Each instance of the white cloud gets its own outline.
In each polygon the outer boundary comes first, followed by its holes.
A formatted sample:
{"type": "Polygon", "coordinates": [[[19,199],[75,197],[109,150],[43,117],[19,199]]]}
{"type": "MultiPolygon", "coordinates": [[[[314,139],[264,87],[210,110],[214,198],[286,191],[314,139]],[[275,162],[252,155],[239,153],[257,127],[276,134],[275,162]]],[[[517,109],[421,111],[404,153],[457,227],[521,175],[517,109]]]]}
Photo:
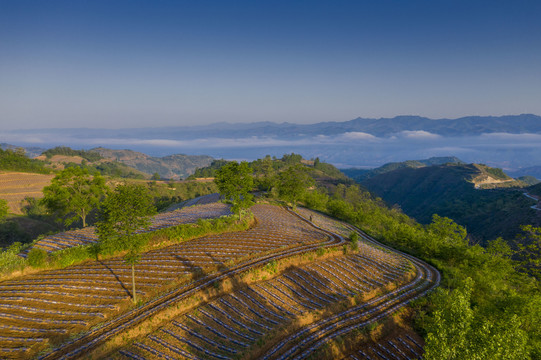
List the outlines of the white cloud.
{"type": "Polygon", "coordinates": [[[437,134],[435,134],[422,130],[418,130],[414,131],[403,131],[399,133],[402,137],[410,139],[423,140],[428,139],[426,140],[431,140],[441,138],[441,136],[437,134]]]}
{"type": "Polygon", "coordinates": [[[343,138],[349,140],[367,140],[372,141],[378,139],[375,136],[368,133],[362,132],[347,132],[343,134],[342,135],[343,138]]]}

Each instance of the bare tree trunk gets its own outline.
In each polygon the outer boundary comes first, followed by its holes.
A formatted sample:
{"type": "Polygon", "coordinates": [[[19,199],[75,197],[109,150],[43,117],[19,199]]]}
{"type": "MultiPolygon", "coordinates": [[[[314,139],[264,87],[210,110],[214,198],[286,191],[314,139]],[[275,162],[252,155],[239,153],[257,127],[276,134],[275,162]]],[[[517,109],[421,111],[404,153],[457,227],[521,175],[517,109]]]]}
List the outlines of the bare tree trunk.
{"type": "Polygon", "coordinates": [[[135,303],[137,302],[136,297],[135,279],[134,265],[133,263],[131,264],[132,270],[132,286],[133,302],[135,303]]]}

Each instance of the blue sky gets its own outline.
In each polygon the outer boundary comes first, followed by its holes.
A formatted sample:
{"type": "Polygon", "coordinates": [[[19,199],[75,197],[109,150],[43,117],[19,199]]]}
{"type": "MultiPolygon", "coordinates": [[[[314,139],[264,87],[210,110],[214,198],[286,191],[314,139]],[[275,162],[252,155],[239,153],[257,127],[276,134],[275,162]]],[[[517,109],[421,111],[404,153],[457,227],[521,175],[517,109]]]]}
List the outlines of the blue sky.
{"type": "Polygon", "coordinates": [[[112,1],[50,1],[0,0],[0,118],[3,129],[72,127],[110,128],[207,124],[220,121],[237,122],[265,121],[307,123],[348,120],[357,117],[391,117],[402,114],[454,118],[468,115],[541,114],[541,1],[260,1],[112,1]]]}

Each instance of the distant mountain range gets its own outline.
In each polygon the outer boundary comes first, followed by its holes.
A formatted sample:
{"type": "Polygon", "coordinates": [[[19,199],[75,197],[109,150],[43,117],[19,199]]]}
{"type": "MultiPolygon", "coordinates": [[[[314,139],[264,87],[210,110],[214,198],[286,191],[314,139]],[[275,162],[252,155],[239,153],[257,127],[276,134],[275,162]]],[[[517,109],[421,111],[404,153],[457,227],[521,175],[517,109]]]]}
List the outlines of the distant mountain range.
{"type": "Polygon", "coordinates": [[[398,116],[391,118],[359,118],[342,122],[324,122],[311,124],[276,123],[272,122],[236,123],[219,122],[208,125],[194,126],[160,127],[109,129],[92,129],[88,128],[74,129],[48,129],[22,130],[10,131],[14,133],[30,133],[48,131],[53,131],[57,134],[75,136],[82,140],[99,137],[111,138],[170,139],[218,138],[244,138],[256,136],[277,137],[285,139],[322,135],[330,136],[353,132],[362,132],[379,137],[387,137],[405,131],[423,131],[443,136],[474,136],[489,133],[505,133],[520,134],[524,133],[541,134],[541,117],[533,114],[520,114],[522,115],[488,116],[470,116],[453,119],[434,119],[418,116],[398,116]]]}
{"type": "MultiPolygon", "coordinates": [[[[418,116],[401,116],[377,119],[359,118],[342,122],[324,122],[313,124],[300,124],[265,122],[231,124],[218,122],[210,125],[135,128],[127,129],[38,129],[10,131],[0,131],[0,141],[27,147],[43,147],[48,148],[60,145],[69,146],[75,149],[88,149],[99,147],[114,149],[130,149],[157,157],[163,157],[172,154],[203,154],[216,158],[254,160],[268,155],[280,157],[287,153],[295,152],[308,159],[317,157],[339,167],[353,167],[374,168],[386,163],[422,158],[456,156],[468,163],[482,163],[515,171],[540,165],[539,155],[541,151],[541,117],[533,114],[499,116],[469,116],[456,119],[434,119],[418,116]]],[[[524,175],[535,175],[531,172],[524,175]]]]}

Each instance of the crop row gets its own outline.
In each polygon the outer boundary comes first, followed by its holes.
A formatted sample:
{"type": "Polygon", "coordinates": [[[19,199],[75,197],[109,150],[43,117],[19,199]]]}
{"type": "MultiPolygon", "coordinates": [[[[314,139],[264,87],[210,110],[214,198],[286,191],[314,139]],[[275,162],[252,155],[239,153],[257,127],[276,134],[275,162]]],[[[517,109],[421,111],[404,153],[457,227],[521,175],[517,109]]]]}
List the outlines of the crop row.
{"type": "MultiPolygon", "coordinates": [[[[224,204],[215,202],[198,206],[186,207],[173,211],[159,214],[153,217],[151,226],[148,231],[153,231],[182,224],[193,223],[200,219],[218,218],[218,217],[230,214],[229,206],[224,204]]],[[[39,240],[34,246],[44,249],[48,252],[52,252],[75,246],[95,243],[98,239],[94,226],[85,228],[51,235],[39,240]]],[[[23,252],[20,256],[26,256],[27,252],[23,252]]]]}
{"type": "MultiPolygon", "coordinates": [[[[100,319],[110,317],[122,302],[127,300],[131,294],[131,268],[124,263],[122,259],[118,258],[97,262],[91,262],[58,270],[43,272],[11,280],[0,282],[0,318],[4,327],[0,329],[0,335],[12,337],[30,337],[38,333],[44,333],[44,337],[57,338],[66,332],[79,331],[90,326],[100,319]],[[3,315],[3,309],[9,310],[9,316],[3,315]]],[[[315,241],[310,235],[314,233],[310,226],[280,208],[260,205],[252,209],[258,220],[258,226],[240,234],[228,234],[208,236],[143,254],[140,262],[136,266],[137,289],[139,294],[144,295],[156,288],[167,284],[181,276],[201,272],[205,273],[206,269],[216,269],[216,265],[231,266],[247,256],[252,257],[286,248],[293,248],[315,241]],[[280,228],[274,227],[268,223],[278,218],[287,224],[287,217],[296,237],[288,237],[283,235],[280,228]],[[269,229],[261,236],[261,227],[269,229]]],[[[25,347],[15,340],[0,342],[0,349],[13,349],[25,347]]],[[[320,239],[327,239],[326,235],[316,232],[320,239]]]]}
{"type": "Polygon", "coordinates": [[[363,348],[350,355],[347,359],[354,360],[401,360],[405,359],[406,360],[421,359],[424,352],[423,347],[417,341],[407,334],[398,336],[391,339],[386,339],[375,344],[363,348]]]}
{"type": "MultiPolygon", "coordinates": [[[[303,359],[307,357],[326,343],[339,336],[343,336],[356,329],[362,328],[387,316],[413,300],[425,294],[439,284],[440,278],[439,272],[430,266],[408,255],[401,254],[412,262],[417,270],[417,278],[412,282],[398,288],[392,292],[361,305],[354,307],[311,325],[291,336],[286,338],[267,353],[265,359],[273,358],[282,359],[303,359]]],[[[366,241],[373,242],[374,240],[366,237],[366,241]]]]}
{"type": "Polygon", "coordinates": [[[372,280],[384,281],[383,285],[399,280],[406,270],[406,263],[402,263],[395,267],[388,259],[383,259],[381,263],[368,261],[361,256],[352,255],[334,258],[291,269],[274,279],[245,287],[237,290],[176,319],[146,340],[120,352],[122,356],[130,358],[131,354],[140,358],[167,356],[176,357],[172,348],[177,348],[189,353],[196,358],[208,358],[229,359],[234,355],[246,350],[264,336],[275,329],[283,327],[309,312],[324,309],[347,298],[380,287],[372,280]],[[387,268],[395,270],[392,274],[387,268]],[[361,280],[364,288],[360,288],[361,280]],[[160,339],[160,343],[156,342],[156,338],[160,339]]]}

